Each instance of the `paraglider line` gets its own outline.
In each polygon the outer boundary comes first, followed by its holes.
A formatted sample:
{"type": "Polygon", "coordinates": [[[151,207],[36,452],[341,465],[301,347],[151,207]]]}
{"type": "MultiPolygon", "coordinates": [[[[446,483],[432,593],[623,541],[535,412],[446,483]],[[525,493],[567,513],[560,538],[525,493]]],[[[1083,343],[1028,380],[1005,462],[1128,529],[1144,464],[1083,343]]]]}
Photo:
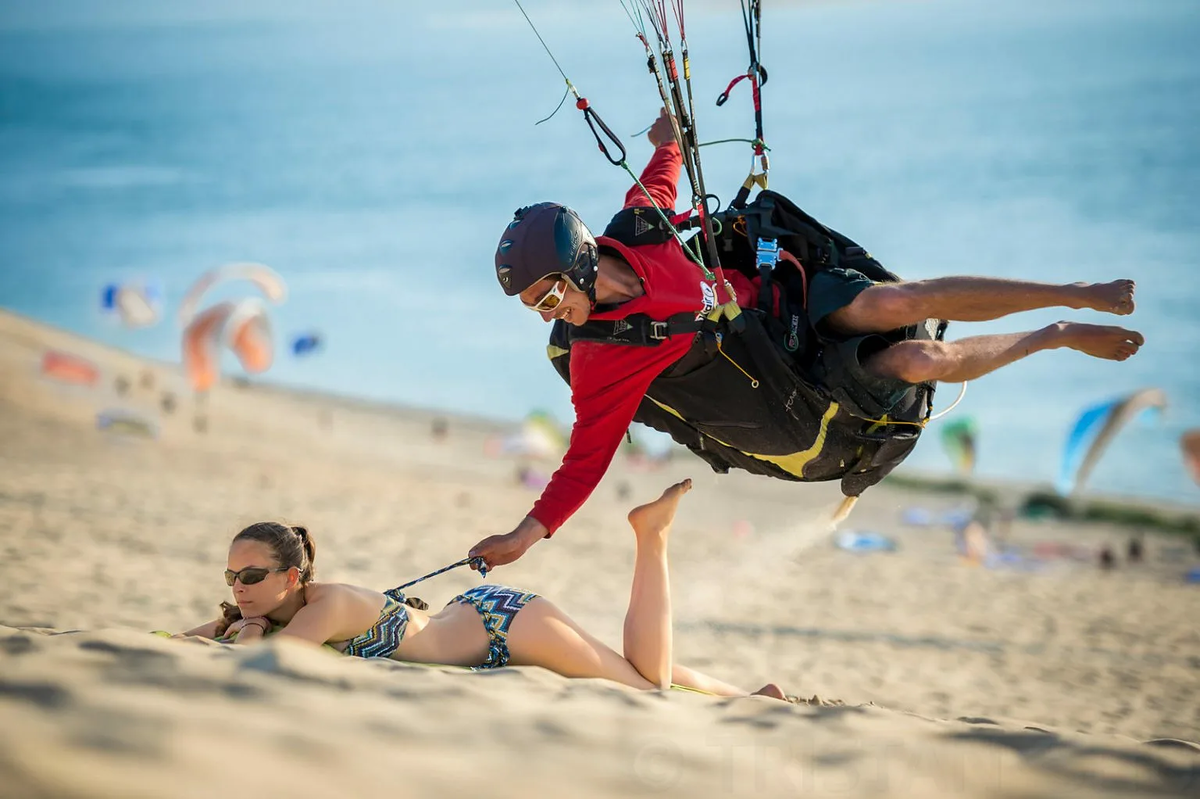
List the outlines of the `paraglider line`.
{"type": "Polygon", "coordinates": [[[571,85],[568,79],[567,88],[564,92],[564,94],[559,103],[551,114],[542,119],[537,121],[534,125],[539,125],[551,119],[560,110],[571,91],[571,85]]]}
{"type": "Polygon", "coordinates": [[[428,579],[459,567],[470,564],[475,564],[481,576],[485,578],[488,570],[482,557],[468,557],[399,586],[390,590],[397,591],[404,589],[428,579]]]}
{"type": "Polygon", "coordinates": [[[928,421],[934,421],[948,414],[961,402],[964,397],[968,383],[968,381],[963,381],[957,397],[947,408],[929,417],[928,421]]]}
{"type": "Polygon", "coordinates": [[[513,0],[525,18],[545,50],[550,57],[563,78],[570,84],[569,80],[551,51],[548,47],[545,42],[518,0],[513,0]]]}

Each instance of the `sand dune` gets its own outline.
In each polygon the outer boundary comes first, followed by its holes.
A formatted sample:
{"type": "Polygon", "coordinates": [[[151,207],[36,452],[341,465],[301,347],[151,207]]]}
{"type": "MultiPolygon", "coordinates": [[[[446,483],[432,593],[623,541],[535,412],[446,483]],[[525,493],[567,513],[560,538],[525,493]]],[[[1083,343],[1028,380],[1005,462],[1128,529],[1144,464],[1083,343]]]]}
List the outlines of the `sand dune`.
{"type": "MultiPolygon", "coordinates": [[[[263,796],[423,795],[896,796],[1200,795],[1200,748],[1162,740],[1200,741],[1200,633],[1195,622],[1199,588],[1180,579],[1196,556],[1185,540],[1149,535],[1146,562],[1102,573],[1093,563],[1054,558],[1035,571],[968,566],[955,553],[949,530],[903,527],[898,513],[914,502],[938,511],[957,500],[883,486],[868,493],[847,526],[889,533],[901,544],[898,553],[858,555],[835,549],[821,520],[837,500],[836,486],[793,486],[747,476],[715,477],[698,461],[680,459],[649,475],[619,463],[571,524],[496,578],[544,594],[609,642],[619,643],[633,557],[623,512],[683,475],[696,478],[672,537],[678,660],[750,688],[772,679],[813,704],[718,699],[684,692],[640,693],[598,681],[570,681],[534,668],[484,673],[347,659],[296,646],[222,647],[159,639],[147,631],[183,629],[210,618],[227,591],[220,575],[229,538],[248,521],[280,517],[306,523],[318,537],[320,577],[386,589],[457,559],[482,535],[503,531],[526,511],[535,494],[516,485],[513,462],[482,454],[499,423],[451,417],[445,441],[430,436],[432,413],[225,382],[198,409],[174,366],[147,362],[6,313],[0,315],[0,796],[207,796],[236,784],[263,796]],[[90,388],[54,383],[38,373],[46,349],[73,351],[97,364],[102,380],[90,388]],[[96,412],[108,408],[136,411],[159,427],[156,439],[96,429],[96,412]],[[162,409],[164,390],[177,398],[170,414],[162,409]]],[[[1130,530],[1017,520],[1009,537],[1017,545],[1068,543],[1085,554],[1107,544],[1122,548],[1130,530]]],[[[427,582],[416,593],[436,607],[480,577],[460,570],[427,582]]]]}

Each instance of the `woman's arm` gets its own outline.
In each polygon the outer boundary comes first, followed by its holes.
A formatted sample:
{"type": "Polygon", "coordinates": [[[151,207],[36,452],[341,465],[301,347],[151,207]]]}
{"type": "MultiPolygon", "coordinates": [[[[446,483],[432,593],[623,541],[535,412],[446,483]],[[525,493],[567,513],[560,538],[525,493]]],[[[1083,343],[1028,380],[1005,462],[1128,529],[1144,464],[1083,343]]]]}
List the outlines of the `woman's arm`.
{"type": "MultiPolygon", "coordinates": [[[[364,631],[370,626],[370,622],[363,624],[355,610],[362,610],[353,606],[352,598],[343,591],[335,590],[338,586],[324,585],[319,593],[311,591],[307,602],[293,617],[284,628],[277,633],[276,637],[297,639],[320,645],[333,641],[344,640],[364,631]],[[355,628],[355,632],[346,632],[355,628]]],[[[254,631],[254,639],[262,637],[254,631]]]]}
{"type": "Polygon", "coordinates": [[[212,639],[216,639],[216,630],[219,625],[223,623],[223,619],[219,619],[207,623],[182,633],[177,633],[175,637],[200,637],[212,639]]]}

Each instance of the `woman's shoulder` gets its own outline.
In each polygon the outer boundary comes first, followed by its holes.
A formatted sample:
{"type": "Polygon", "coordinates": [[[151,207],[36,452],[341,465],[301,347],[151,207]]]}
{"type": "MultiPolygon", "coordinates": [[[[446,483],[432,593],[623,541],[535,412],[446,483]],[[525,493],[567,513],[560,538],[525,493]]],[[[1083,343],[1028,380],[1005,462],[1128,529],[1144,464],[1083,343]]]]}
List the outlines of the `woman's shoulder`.
{"type": "Polygon", "coordinates": [[[355,603],[364,602],[375,604],[383,600],[384,595],[380,592],[360,586],[345,583],[319,582],[314,581],[309,583],[305,588],[305,601],[309,604],[316,602],[351,602],[355,603]]]}

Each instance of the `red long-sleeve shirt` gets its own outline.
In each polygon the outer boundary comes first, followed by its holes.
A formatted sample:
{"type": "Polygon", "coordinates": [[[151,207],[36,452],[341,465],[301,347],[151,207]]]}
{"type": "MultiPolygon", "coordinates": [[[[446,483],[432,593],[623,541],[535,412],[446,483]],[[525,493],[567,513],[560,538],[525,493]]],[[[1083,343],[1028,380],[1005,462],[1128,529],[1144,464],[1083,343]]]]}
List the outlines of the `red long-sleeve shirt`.
{"type": "MultiPolygon", "coordinates": [[[[570,368],[572,399],[576,417],[564,461],[529,514],[553,534],[587,499],[606,472],[646,392],[653,380],[688,351],[693,341],[691,336],[674,336],[652,348],[581,341],[572,345],[570,368]]],[[[617,320],[639,313],[661,321],[681,312],[702,313],[713,308],[718,299],[717,287],[685,253],[673,238],[662,244],[629,247],[602,235],[597,241],[602,250],[608,248],[627,262],[642,281],[644,294],[612,310],[591,314],[593,320],[617,320]]],[[[658,147],[640,178],[659,207],[670,212],[676,201],[682,155],[674,142],[658,147]]],[[[742,303],[750,306],[757,294],[749,280],[730,269],[725,275],[742,303]]],[[[634,185],[626,195],[624,208],[650,205],[640,188],[634,185]]]]}

